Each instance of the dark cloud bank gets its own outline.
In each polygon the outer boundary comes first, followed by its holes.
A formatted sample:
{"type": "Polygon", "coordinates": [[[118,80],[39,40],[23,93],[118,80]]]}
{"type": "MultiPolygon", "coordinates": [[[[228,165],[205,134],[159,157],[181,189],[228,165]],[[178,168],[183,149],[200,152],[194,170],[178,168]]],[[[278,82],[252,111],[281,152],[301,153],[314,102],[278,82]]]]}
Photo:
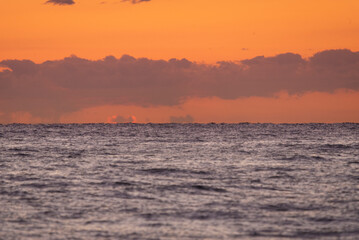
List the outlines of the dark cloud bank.
{"type": "MultiPolygon", "coordinates": [[[[251,96],[272,96],[276,93],[283,90],[293,93],[303,93],[309,91],[319,91],[330,92],[340,88],[359,90],[359,52],[353,52],[349,50],[328,50],[316,54],[308,59],[304,59],[299,55],[291,53],[282,54],[272,57],[257,57],[239,62],[220,62],[215,65],[201,64],[184,59],[152,60],[145,58],[135,58],[125,55],[118,59],[111,55],[101,60],[94,61],[83,59],[73,56],[57,61],[47,61],[39,65],[29,60],[5,60],[0,62],[0,67],[11,69],[0,72],[0,110],[3,120],[12,112],[23,111],[39,117],[51,117],[55,121],[61,114],[79,110],[83,108],[111,104],[134,104],[144,106],[175,105],[179,104],[188,97],[210,97],[214,96],[224,99],[232,99],[251,96]]],[[[191,119],[171,119],[175,121],[191,121],[191,119]]]]}

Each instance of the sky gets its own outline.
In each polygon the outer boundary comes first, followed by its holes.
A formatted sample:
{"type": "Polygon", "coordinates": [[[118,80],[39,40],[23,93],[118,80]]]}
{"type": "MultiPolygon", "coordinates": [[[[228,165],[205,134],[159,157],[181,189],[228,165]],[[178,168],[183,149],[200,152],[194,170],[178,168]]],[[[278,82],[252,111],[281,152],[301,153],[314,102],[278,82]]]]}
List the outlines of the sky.
{"type": "Polygon", "coordinates": [[[355,0],[290,0],[75,0],[3,0],[0,4],[0,123],[40,123],[135,122],[139,123],[156,122],[224,122],[228,123],[243,122],[359,122],[359,1],[355,0]]]}

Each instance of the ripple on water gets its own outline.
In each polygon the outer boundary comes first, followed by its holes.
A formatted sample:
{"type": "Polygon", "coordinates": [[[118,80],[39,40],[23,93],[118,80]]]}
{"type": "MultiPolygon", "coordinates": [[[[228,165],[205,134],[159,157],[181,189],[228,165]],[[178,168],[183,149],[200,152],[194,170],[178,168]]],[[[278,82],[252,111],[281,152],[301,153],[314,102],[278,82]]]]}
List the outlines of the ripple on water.
{"type": "Polygon", "coordinates": [[[0,125],[0,239],[334,239],[359,239],[359,201],[358,197],[359,143],[359,124],[243,124],[131,124],[7,125],[0,125]]]}

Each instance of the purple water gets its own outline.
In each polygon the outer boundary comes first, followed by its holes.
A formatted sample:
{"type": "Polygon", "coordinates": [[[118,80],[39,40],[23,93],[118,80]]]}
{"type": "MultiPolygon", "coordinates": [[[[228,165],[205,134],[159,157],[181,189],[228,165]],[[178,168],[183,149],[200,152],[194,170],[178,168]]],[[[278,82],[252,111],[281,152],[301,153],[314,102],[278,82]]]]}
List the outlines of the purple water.
{"type": "Polygon", "coordinates": [[[0,125],[0,239],[313,239],[359,239],[359,124],[340,124],[117,124],[37,125],[0,125]]]}

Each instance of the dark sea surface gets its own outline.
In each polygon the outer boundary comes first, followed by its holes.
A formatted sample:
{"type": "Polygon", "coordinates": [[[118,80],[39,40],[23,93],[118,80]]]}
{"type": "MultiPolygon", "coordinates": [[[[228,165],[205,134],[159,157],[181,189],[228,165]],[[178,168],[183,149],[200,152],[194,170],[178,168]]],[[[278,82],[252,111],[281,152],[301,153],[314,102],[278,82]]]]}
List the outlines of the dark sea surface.
{"type": "Polygon", "coordinates": [[[359,124],[339,124],[110,124],[44,125],[0,125],[0,239],[251,239],[359,239],[359,124]]]}

